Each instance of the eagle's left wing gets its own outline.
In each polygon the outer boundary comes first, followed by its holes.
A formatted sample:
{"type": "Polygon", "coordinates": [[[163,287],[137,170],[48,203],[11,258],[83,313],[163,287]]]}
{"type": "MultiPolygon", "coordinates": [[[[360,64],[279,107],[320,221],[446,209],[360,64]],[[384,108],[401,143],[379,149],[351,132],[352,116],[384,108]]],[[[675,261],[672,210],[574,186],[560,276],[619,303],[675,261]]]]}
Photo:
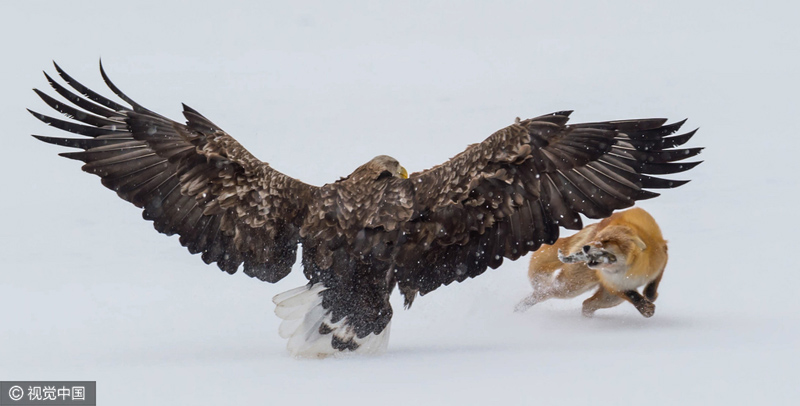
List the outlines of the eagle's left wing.
{"type": "Polygon", "coordinates": [[[673,149],[689,140],[695,132],[670,137],[684,122],[664,126],[666,119],[642,119],[566,125],[570,112],[559,112],[518,122],[493,134],[483,142],[472,146],[442,165],[411,175],[408,181],[414,185],[415,210],[420,214],[404,224],[404,232],[395,257],[396,279],[408,305],[417,292],[424,294],[442,285],[479,275],[489,268],[497,268],[505,258],[516,259],[546,243],[553,243],[559,236],[559,226],[572,229],[581,229],[580,213],[592,218],[608,217],[614,210],[631,206],[638,200],[651,198],[659,195],[646,189],[676,187],[687,182],[669,180],[651,176],[681,172],[696,166],[699,162],[684,163],[674,162],[697,155],[703,148],[673,149]]]}
{"type": "Polygon", "coordinates": [[[316,188],[280,173],[252,155],[233,138],[196,111],[184,105],[185,124],[175,122],[143,107],[122,93],[108,78],[101,66],[102,76],[109,88],[132,107],[127,107],[102,96],[79,83],[56,65],[57,72],[79,95],[69,90],[45,74],[53,89],[71,103],[65,103],[35,89],[45,103],[75,121],[62,120],[31,111],[35,117],[53,127],[83,136],[79,138],[34,136],[45,142],[84,150],[60,155],[84,161],[83,170],[100,176],[103,184],[124,199],[143,209],[143,217],[154,222],[155,230],[168,235],[179,234],[181,244],[194,254],[199,252],[206,263],[216,262],[220,269],[232,274],[243,264],[245,274],[272,283],[288,275],[295,260],[301,222],[316,188]]]}

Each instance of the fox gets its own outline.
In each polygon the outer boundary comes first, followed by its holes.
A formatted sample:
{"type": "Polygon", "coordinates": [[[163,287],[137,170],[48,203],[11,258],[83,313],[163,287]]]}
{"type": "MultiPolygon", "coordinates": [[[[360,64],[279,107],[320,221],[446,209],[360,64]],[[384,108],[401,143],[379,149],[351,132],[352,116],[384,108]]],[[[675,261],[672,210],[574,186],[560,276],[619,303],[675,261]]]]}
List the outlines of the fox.
{"type": "Polygon", "coordinates": [[[647,319],[655,314],[655,301],[658,296],[658,287],[668,260],[668,247],[654,218],[646,210],[636,207],[631,209],[615,213],[602,221],[587,226],[572,236],[561,238],[551,245],[544,245],[532,254],[529,266],[528,276],[534,292],[518,303],[514,310],[521,312],[540,302],[553,298],[566,299],[575,297],[596,287],[595,293],[583,302],[582,314],[591,318],[597,310],[616,306],[627,300],[647,319]],[[644,285],[643,295],[637,290],[644,285]]]}

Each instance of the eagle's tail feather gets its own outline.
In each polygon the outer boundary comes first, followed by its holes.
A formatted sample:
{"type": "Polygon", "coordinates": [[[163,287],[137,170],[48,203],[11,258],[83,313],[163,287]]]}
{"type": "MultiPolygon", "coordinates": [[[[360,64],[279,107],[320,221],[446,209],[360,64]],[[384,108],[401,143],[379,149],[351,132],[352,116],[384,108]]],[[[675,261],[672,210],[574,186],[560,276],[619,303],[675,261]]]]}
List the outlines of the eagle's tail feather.
{"type": "Polygon", "coordinates": [[[296,296],[309,290],[308,285],[304,285],[278,294],[273,297],[273,303],[278,304],[289,298],[296,296]]]}
{"type": "Polygon", "coordinates": [[[388,345],[390,323],[378,334],[373,334],[359,338],[346,322],[346,318],[333,323],[331,319],[331,312],[322,306],[322,292],[327,288],[319,283],[309,287],[305,286],[281,293],[274,297],[273,301],[276,305],[275,313],[283,320],[279,328],[279,335],[288,340],[287,348],[293,356],[299,357],[322,358],[329,356],[349,353],[368,354],[378,354],[384,352],[388,345]]]}

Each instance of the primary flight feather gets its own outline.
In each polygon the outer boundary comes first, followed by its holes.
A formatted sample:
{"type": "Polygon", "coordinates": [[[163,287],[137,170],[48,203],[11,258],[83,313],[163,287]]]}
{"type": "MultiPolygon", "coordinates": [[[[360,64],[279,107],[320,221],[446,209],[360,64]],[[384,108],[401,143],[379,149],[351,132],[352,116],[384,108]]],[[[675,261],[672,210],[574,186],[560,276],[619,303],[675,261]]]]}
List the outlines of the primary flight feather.
{"type": "Polygon", "coordinates": [[[591,218],[608,217],[613,211],[659,195],[647,189],[674,188],[687,182],[651,176],[683,172],[700,162],[677,162],[698,154],[702,148],[675,149],[692,138],[694,131],[674,136],[684,121],[664,126],[666,119],[639,119],[568,125],[568,110],[516,122],[434,168],[409,175],[397,160],[385,155],[375,157],[341,180],[318,187],[291,178],[254,157],[236,140],[198,112],[184,105],[185,125],[146,109],[121,92],[99,66],[105,83],[128,106],[112,101],[80,84],[56,65],[57,72],[73,91],[44,73],[53,89],[71,105],[34,89],[46,104],[73,120],[58,119],[31,111],[36,118],[52,126],[84,137],[66,138],[34,135],[41,141],[82,150],[60,155],[85,162],[82,170],[98,175],[104,185],[141,209],[160,233],[180,235],[180,244],[231,275],[241,267],[246,275],[274,283],[286,276],[295,262],[298,244],[302,244],[302,262],[308,285],[275,296],[276,312],[283,320],[279,332],[294,355],[323,356],[345,351],[378,352],[386,348],[392,311],[388,298],[396,285],[410,307],[417,294],[424,295],[443,285],[480,275],[488,268],[498,268],[506,257],[513,260],[557,239],[560,227],[581,229],[580,212],[591,218]]]}

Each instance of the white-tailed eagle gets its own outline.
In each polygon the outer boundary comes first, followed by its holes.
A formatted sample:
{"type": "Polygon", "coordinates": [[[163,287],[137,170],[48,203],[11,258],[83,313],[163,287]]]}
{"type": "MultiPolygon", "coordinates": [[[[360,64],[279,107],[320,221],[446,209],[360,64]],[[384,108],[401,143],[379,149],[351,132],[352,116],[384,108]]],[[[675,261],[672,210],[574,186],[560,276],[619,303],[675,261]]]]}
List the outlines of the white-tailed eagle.
{"type": "Polygon", "coordinates": [[[30,111],[36,118],[56,128],[83,136],[79,138],[34,136],[44,142],[83,150],[60,155],[85,162],[82,170],[100,176],[103,185],[143,210],[143,218],[153,221],[156,230],[167,235],[178,234],[181,245],[231,275],[241,267],[246,275],[274,283],[286,276],[295,262],[298,244],[302,244],[302,262],[308,285],[275,296],[276,312],[283,320],[279,334],[289,340],[288,349],[297,356],[322,356],[343,352],[377,352],[386,348],[391,317],[390,294],[397,285],[408,308],[417,296],[499,267],[505,258],[514,260],[559,238],[559,227],[581,229],[580,213],[592,218],[608,217],[613,211],[659,195],[647,189],[674,188],[687,182],[650,176],[683,172],[700,162],[676,162],[697,155],[702,148],[675,149],[692,138],[694,131],[672,136],[684,122],[665,125],[666,119],[641,119],[567,125],[569,110],[515,122],[436,167],[409,175],[396,159],[379,155],[336,182],[317,187],[289,177],[254,157],[236,140],[198,112],[184,105],[185,125],[146,109],[121,92],[100,68],[105,83],[127,106],[106,98],[80,84],[56,65],[58,73],[72,91],[45,74],[51,86],[68,104],[35,89],[46,104],[73,120],[61,120],[30,111]]]}

